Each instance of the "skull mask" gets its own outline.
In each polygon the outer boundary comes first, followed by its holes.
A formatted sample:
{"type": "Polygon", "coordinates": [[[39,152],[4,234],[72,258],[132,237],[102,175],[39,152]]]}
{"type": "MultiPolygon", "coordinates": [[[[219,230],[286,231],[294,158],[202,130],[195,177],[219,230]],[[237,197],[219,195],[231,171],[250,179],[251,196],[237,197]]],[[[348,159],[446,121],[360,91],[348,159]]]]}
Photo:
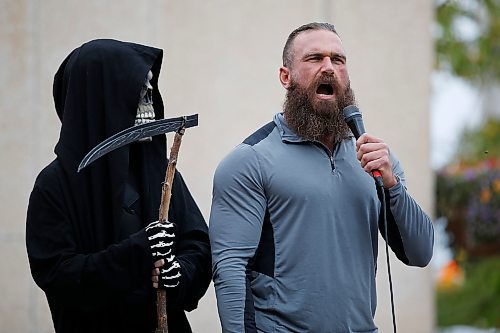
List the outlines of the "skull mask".
{"type": "Polygon", "coordinates": [[[153,88],[150,82],[153,77],[153,72],[149,71],[145,82],[142,88],[140,95],[138,107],[134,125],[138,125],[151,122],[155,120],[155,114],[153,106],[153,102],[152,98],[153,88]]]}

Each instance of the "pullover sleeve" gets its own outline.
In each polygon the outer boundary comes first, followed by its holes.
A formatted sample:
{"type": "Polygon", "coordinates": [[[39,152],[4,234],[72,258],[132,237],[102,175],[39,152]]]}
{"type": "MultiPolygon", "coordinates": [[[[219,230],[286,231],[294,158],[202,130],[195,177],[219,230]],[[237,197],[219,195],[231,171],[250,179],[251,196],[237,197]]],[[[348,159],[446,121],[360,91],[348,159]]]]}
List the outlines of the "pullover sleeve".
{"type": "Polygon", "coordinates": [[[250,146],[243,144],[239,146],[220,163],[215,173],[214,179],[213,198],[209,226],[210,238],[212,250],[212,260],[213,276],[217,299],[218,309],[223,332],[228,333],[256,332],[252,296],[246,277],[246,268],[250,258],[254,255],[260,239],[266,207],[266,199],[257,155],[250,146]]]}
{"type": "MultiPolygon", "coordinates": [[[[399,162],[393,156],[393,170],[398,179],[398,183],[391,188],[385,191],[388,228],[389,245],[399,259],[407,265],[423,267],[427,265],[430,261],[433,253],[434,233],[432,221],[429,217],[407,191],[405,184],[405,177],[404,172],[399,162]]],[[[379,226],[381,232],[384,237],[384,228],[383,221],[380,221],[379,226]]]]}

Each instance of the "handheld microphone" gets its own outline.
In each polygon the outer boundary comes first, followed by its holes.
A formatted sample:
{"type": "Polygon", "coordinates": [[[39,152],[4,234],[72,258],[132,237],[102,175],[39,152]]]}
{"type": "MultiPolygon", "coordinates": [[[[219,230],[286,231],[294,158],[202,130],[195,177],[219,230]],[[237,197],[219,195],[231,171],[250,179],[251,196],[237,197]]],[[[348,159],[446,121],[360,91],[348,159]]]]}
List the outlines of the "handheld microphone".
{"type": "MultiPolygon", "coordinates": [[[[349,105],[343,109],[344,119],[350,129],[357,140],[361,135],[365,133],[365,129],[363,124],[362,115],[357,106],[353,105],[349,105]]],[[[378,187],[383,187],[382,175],[381,175],[380,171],[375,169],[371,173],[374,178],[376,183],[378,187]]]]}
{"type": "MultiPolygon", "coordinates": [[[[380,194],[382,204],[381,207],[381,213],[383,217],[384,227],[386,258],[389,282],[390,290],[393,327],[393,332],[397,333],[393,294],[392,281],[388,249],[388,242],[389,242],[387,226],[386,203],[385,193],[384,193],[382,176],[379,170],[376,169],[371,171],[373,177],[374,177],[377,188],[380,194]]],[[[359,110],[355,105],[349,105],[343,109],[344,119],[350,129],[357,140],[361,135],[365,133],[361,112],[359,110]]]]}

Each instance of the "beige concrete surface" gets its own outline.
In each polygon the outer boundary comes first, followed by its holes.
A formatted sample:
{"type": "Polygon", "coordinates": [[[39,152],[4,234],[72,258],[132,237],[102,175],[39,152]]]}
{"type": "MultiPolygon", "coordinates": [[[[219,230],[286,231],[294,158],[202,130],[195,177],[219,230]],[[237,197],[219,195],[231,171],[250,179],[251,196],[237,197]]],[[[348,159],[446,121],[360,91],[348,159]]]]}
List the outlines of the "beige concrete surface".
{"type": "MultiPolygon", "coordinates": [[[[168,116],[199,113],[200,126],[189,130],[184,139],[178,165],[205,217],[209,217],[213,171],[222,157],[254,130],[270,120],[273,114],[281,110],[284,92],[278,81],[278,69],[281,64],[281,51],[287,36],[296,27],[309,21],[330,21],[336,25],[347,50],[352,85],[364,115],[367,130],[385,139],[405,167],[410,191],[427,212],[431,212],[433,201],[429,145],[429,104],[432,45],[430,33],[432,15],[431,0],[382,0],[377,2],[357,0],[253,0],[162,1],[38,0],[0,0],[0,206],[2,213],[0,233],[0,332],[53,332],[49,311],[44,296],[31,279],[24,246],[24,228],[27,200],[36,175],[54,157],[53,148],[58,138],[59,126],[51,96],[53,75],[64,58],[72,50],[90,39],[112,38],[152,45],[165,50],[160,84],[168,116]]],[[[433,292],[429,271],[404,267],[392,256],[391,262],[393,271],[398,331],[408,333],[432,333],[434,320],[433,292]]],[[[212,285],[198,308],[189,315],[195,332],[220,332],[212,285]]],[[[390,309],[383,248],[379,249],[378,302],[376,321],[382,332],[390,332],[390,309]]]]}

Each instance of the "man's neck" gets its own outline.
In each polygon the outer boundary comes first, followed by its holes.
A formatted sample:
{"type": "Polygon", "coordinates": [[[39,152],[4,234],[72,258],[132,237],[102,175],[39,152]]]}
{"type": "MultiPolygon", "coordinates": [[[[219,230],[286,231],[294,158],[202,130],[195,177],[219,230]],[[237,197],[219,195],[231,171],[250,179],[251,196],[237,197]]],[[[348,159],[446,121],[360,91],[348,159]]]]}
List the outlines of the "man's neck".
{"type": "Polygon", "coordinates": [[[328,135],[323,136],[319,138],[318,137],[318,141],[322,143],[323,145],[327,147],[331,155],[332,153],[333,155],[334,143],[334,137],[333,133],[328,135]]]}

